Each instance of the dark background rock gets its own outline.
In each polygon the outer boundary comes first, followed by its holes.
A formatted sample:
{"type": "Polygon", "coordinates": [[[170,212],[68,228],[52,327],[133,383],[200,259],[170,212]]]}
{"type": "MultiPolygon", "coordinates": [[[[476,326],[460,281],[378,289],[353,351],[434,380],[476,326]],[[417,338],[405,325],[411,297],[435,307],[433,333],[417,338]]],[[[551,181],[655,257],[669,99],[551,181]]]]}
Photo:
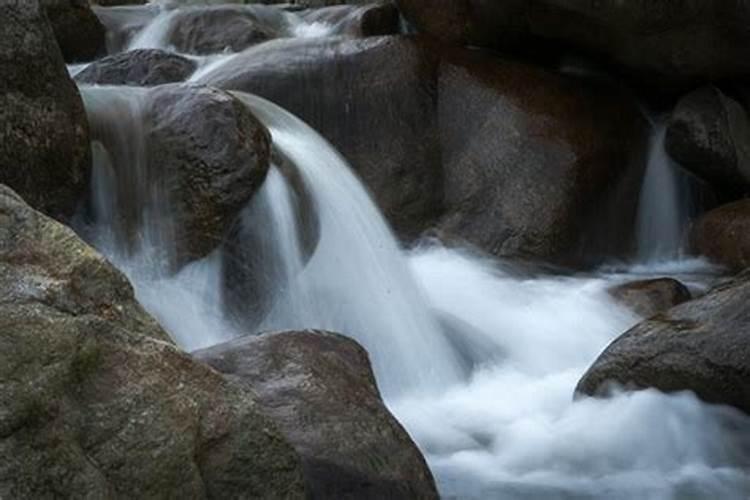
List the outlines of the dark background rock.
{"type": "Polygon", "coordinates": [[[648,318],[691,299],[691,294],[688,288],[677,280],[669,278],[654,279],[630,282],[619,285],[609,290],[610,295],[642,317],[648,318]]]}
{"type": "Polygon", "coordinates": [[[3,186],[0,193],[0,404],[0,497],[9,498],[93,497],[98,498],[306,498],[299,458],[270,421],[260,414],[252,394],[226,382],[218,373],[196,362],[172,345],[163,329],[136,304],[132,289],[124,276],[67,228],[32,210],[14,192],[3,186]]]}
{"type": "Polygon", "coordinates": [[[707,213],[698,219],[691,229],[690,238],[692,250],[698,254],[706,256],[718,263],[734,270],[740,270],[750,267],[750,200],[745,199],[715,209],[707,213]]]}
{"type": "Polygon", "coordinates": [[[68,62],[76,62],[91,61],[105,53],[105,29],[91,9],[87,0],[41,0],[53,29],[64,58],[68,62]]]}
{"type": "Polygon", "coordinates": [[[90,149],[87,124],[82,102],[75,85],[69,77],[53,33],[36,0],[0,3],[0,18],[2,22],[0,33],[0,121],[3,125],[0,129],[0,182],[8,185],[18,192],[33,206],[56,218],[65,220],[72,215],[87,189],[90,166],[90,149]]]}
{"type": "Polygon", "coordinates": [[[578,264],[601,257],[627,253],[632,247],[632,236],[645,162],[647,125],[634,100],[627,92],[608,82],[561,76],[528,64],[477,52],[456,50],[447,54],[440,66],[439,89],[439,114],[445,175],[445,213],[438,227],[445,236],[461,238],[494,255],[549,260],[564,264],[578,264]]]}
{"type": "Polygon", "coordinates": [[[312,499],[423,499],[438,498],[432,476],[415,444],[383,404],[378,391],[366,351],[355,342],[339,335],[314,331],[303,331],[249,336],[194,353],[196,357],[256,393],[263,412],[276,422],[301,456],[312,499]]]}
{"type": "Polygon", "coordinates": [[[184,81],[196,70],[196,63],[186,58],[176,54],[156,49],[140,49],[109,56],[92,63],[75,75],[75,80],[80,84],[119,85],[151,86],[184,81]]]}
{"type": "Polygon", "coordinates": [[[238,56],[230,67],[206,75],[201,81],[221,88],[255,93],[280,105],[303,119],[334,145],[350,163],[372,193],[379,206],[398,233],[407,239],[417,236],[434,221],[439,212],[442,190],[439,137],[436,116],[435,57],[420,40],[404,37],[371,37],[362,39],[297,39],[275,40],[253,48],[238,56]]]}
{"type": "Polygon", "coordinates": [[[610,381],[629,388],[655,388],[664,392],[693,391],[702,399],[710,403],[730,405],[750,413],[750,341],[750,310],[747,306],[750,295],[750,277],[746,274],[716,288],[702,298],[685,303],[639,324],[614,341],[596,361],[579,382],[577,392],[592,395],[606,394],[610,381]]]}

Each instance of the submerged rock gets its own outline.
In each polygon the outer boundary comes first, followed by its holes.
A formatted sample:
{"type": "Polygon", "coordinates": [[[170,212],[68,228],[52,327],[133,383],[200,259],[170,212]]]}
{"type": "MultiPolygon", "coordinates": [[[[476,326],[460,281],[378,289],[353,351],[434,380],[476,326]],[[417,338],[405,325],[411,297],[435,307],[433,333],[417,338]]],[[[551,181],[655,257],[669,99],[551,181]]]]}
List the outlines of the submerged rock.
{"type": "Polygon", "coordinates": [[[439,117],[444,175],[445,213],[439,225],[443,237],[463,239],[494,255],[540,259],[567,264],[578,264],[604,256],[626,253],[630,248],[645,160],[647,125],[632,97],[612,83],[562,76],[534,66],[475,51],[456,50],[445,55],[441,63],[439,75],[439,117]]]}
{"type": "Polygon", "coordinates": [[[192,354],[258,395],[259,408],[279,426],[301,456],[306,479],[313,499],[423,499],[438,498],[433,478],[415,444],[383,404],[375,382],[366,351],[355,342],[339,335],[314,331],[302,331],[248,336],[192,354]]]}
{"type": "Polygon", "coordinates": [[[648,318],[689,300],[693,297],[687,287],[675,279],[667,278],[654,279],[630,282],[615,287],[609,290],[610,295],[642,317],[648,318]]]}
{"type": "Polygon", "coordinates": [[[379,206],[398,233],[407,238],[417,236],[437,218],[442,194],[439,136],[436,117],[435,58],[421,41],[404,37],[372,37],[360,39],[323,38],[275,40],[250,49],[237,56],[227,64],[205,75],[200,81],[223,88],[254,93],[270,100],[299,116],[333,144],[351,164],[373,194],[379,206]]]}
{"type": "Polygon", "coordinates": [[[68,75],[53,33],[37,0],[0,3],[0,18],[2,22],[0,33],[0,124],[0,182],[12,187],[33,206],[56,218],[64,220],[72,215],[88,187],[88,177],[90,166],[90,149],[86,117],[78,91],[68,75]]]}
{"type": "Polygon", "coordinates": [[[0,392],[0,498],[88,497],[103,498],[179,497],[184,498],[305,498],[305,488],[298,456],[267,418],[261,415],[251,393],[228,383],[218,373],[195,361],[172,345],[159,325],[140,308],[125,277],[70,230],[28,207],[10,188],[0,188],[0,392]]]}
{"type": "Polygon", "coordinates": [[[746,273],[728,283],[715,288],[702,298],[685,303],[639,324],[615,340],[596,361],[579,382],[577,392],[592,395],[606,394],[611,382],[633,389],[653,387],[665,392],[693,391],[702,399],[710,403],[732,405],[750,414],[750,387],[747,382],[750,376],[750,310],[747,306],[750,296],[750,276],[746,273]]]}
{"type": "Polygon", "coordinates": [[[726,95],[715,87],[706,87],[688,94],[679,101],[674,110],[668,124],[665,146],[670,156],[688,170],[717,186],[732,191],[737,191],[750,186],[750,121],[746,111],[740,103],[726,95]]]}
{"type": "Polygon", "coordinates": [[[53,29],[64,58],[68,62],[77,62],[90,61],[105,53],[105,29],[90,7],[88,0],[41,0],[53,29]]]}
{"type": "Polygon", "coordinates": [[[574,48],[599,57],[651,82],[679,85],[750,74],[750,60],[748,53],[750,34],[746,28],[750,19],[750,5],[744,2],[728,2],[720,0],[689,0],[685,1],[661,0],[639,1],[606,0],[586,2],[578,0],[515,0],[497,1],[475,0],[398,0],[398,4],[405,16],[420,30],[450,43],[510,50],[549,52],[574,48]]]}
{"type": "Polygon", "coordinates": [[[109,56],[92,63],[86,67],[74,77],[77,82],[83,84],[116,85],[151,86],[184,81],[194,72],[197,66],[195,62],[176,54],[156,49],[141,49],[109,56]]]}
{"type": "Polygon", "coordinates": [[[690,236],[691,245],[694,252],[708,257],[718,263],[734,270],[740,270],[750,267],[750,200],[745,199],[717,208],[700,217],[691,229],[690,236]]]}

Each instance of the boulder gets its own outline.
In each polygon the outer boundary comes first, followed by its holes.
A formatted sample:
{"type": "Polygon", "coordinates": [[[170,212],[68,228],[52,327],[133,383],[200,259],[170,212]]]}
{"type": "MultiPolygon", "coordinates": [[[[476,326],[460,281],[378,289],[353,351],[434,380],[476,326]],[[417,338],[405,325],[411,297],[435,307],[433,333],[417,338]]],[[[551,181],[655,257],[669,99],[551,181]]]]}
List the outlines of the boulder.
{"type": "Polygon", "coordinates": [[[109,56],[92,63],[75,75],[75,80],[80,84],[117,85],[151,86],[184,81],[194,72],[197,66],[195,62],[176,54],[156,49],[141,49],[109,56]]]}
{"type": "Polygon", "coordinates": [[[715,209],[705,214],[696,221],[691,229],[690,236],[691,247],[695,253],[706,256],[720,264],[734,270],[740,270],[750,267],[750,200],[744,199],[715,209]]]}
{"type": "Polygon", "coordinates": [[[639,194],[644,170],[648,128],[635,101],[628,93],[609,81],[562,76],[535,66],[478,52],[459,49],[445,54],[440,65],[438,96],[445,197],[444,214],[438,225],[440,234],[449,240],[462,239],[493,255],[549,261],[566,265],[580,265],[607,256],[626,254],[631,249],[639,194]]]}
{"type": "Polygon", "coordinates": [[[729,405],[750,413],[750,386],[747,382],[750,376],[750,311],[746,304],[750,298],[750,275],[746,274],[717,287],[701,298],[687,302],[637,325],[610,344],[578,383],[577,392],[589,395],[605,395],[613,383],[632,389],[655,388],[664,392],[693,391],[702,399],[710,403],[729,405]]]}
{"type": "Polygon", "coordinates": [[[436,57],[421,40],[407,37],[371,37],[359,39],[328,38],[275,40],[252,48],[235,57],[231,62],[204,75],[200,81],[217,87],[254,93],[275,102],[298,116],[318,131],[342,153],[370,190],[379,206],[398,233],[406,239],[417,236],[437,218],[441,197],[440,147],[436,115],[436,57]]]}
{"type": "Polygon", "coordinates": [[[142,234],[144,229],[160,238],[160,247],[169,254],[169,266],[175,270],[188,262],[205,256],[217,248],[240,212],[263,182],[269,166],[270,133],[241,102],[226,92],[204,86],[184,84],[169,84],[148,90],[134,89],[126,104],[133,107],[124,112],[134,114],[135,123],[129,123],[114,110],[122,96],[129,96],[123,88],[87,90],[88,109],[95,140],[100,141],[108,152],[116,177],[117,207],[112,210],[123,217],[118,230],[127,243],[132,243],[136,234],[142,234]],[[137,133],[132,139],[121,133],[121,124],[129,132],[137,133]],[[134,158],[133,154],[141,152],[142,157],[134,158]],[[102,93],[98,102],[93,97],[102,93]]]}
{"type": "Polygon", "coordinates": [[[659,313],[690,300],[692,296],[688,288],[677,280],[669,278],[654,279],[628,282],[609,289],[609,294],[619,302],[626,306],[642,317],[649,318],[659,313]]]}
{"type": "Polygon", "coordinates": [[[612,0],[591,1],[573,0],[510,0],[504,1],[470,0],[397,0],[398,5],[405,16],[420,30],[450,43],[519,51],[557,52],[572,48],[602,58],[631,74],[655,83],[680,86],[699,81],[708,81],[750,73],[750,59],[748,53],[750,34],[746,28],[750,18],[750,5],[744,2],[728,2],[720,0],[654,0],[647,2],[612,0]]]}
{"type": "Polygon", "coordinates": [[[312,498],[363,499],[419,499],[438,498],[433,478],[421,454],[407,433],[390,413],[381,400],[366,351],[355,342],[339,335],[317,331],[302,331],[247,336],[193,354],[233,380],[256,393],[260,407],[279,427],[301,456],[307,482],[312,498]]]}
{"type": "Polygon", "coordinates": [[[670,118],[667,129],[665,146],[670,156],[681,165],[703,179],[725,190],[737,191],[750,186],[750,122],[746,111],[740,103],[725,94],[716,87],[704,87],[688,94],[678,102],[670,118]]]}
{"type": "Polygon", "coordinates": [[[400,27],[400,16],[397,8],[391,3],[376,3],[364,5],[338,5],[306,10],[299,13],[304,20],[309,23],[319,23],[324,25],[331,26],[331,34],[358,37],[398,34],[400,27]]]}
{"type": "Polygon", "coordinates": [[[91,9],[88,0],[41,0],[53,29],[64,58],[68,62],[79,62],[90,61],[105,53],[105,29],[91,9]]]}
{"type": "Polygon", "coordinates": [[[14,192],[3,186],[0,190],[0,388],[0,498],[156,498],[306,498],[299,457],[267,418],[260,413],[251,393],[226,381],[218,373],[195,361],[172,345],[163,329],[137,305],[129,281],[69,229],[31,209],[14,192]]]}
{"type": "Polygon", "coordinates": [[[37,0],[0,3],[0,17],[3,27],[0,31],[0,124],[0,181],[14,189],[33,206],[58,219],[65,220],[71,216],[87,189],[90,166],[90,149],[87,124],[82,102],[75,85],[69,77],[52,31],[37,0]]]}

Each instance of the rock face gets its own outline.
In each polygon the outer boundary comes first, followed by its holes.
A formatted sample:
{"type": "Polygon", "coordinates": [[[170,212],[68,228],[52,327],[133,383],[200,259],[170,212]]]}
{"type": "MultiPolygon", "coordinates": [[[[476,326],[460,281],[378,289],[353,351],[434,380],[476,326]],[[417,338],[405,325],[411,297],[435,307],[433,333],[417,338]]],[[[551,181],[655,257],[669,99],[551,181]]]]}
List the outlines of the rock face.
{"type": "Polygon", "coordinates": [[[629,251],[644,165],[645,135],[646,125],[633,99],[611,83],[565,77],[528,65],[472,51],[451,52],[441,62],[439,77],[439,112],[445,188],[445,214],[439,225],[444,236],[463,239],[495,255],[551,260],[565,265],[597,256],[629,251]]]}
{"type": "Polygon", "coordinates": [[[210,54],[221,53],[226,49],[232,52],[238,52],[246,48],[282,35],[268,19],[264,19],[265,10],[260,7],[250,8],[239,6],[223,6],[209,7],[187,8],[175,13],[171,21],[172,25],[168,35],[168,42],[181,52],[196,54],[210,54]]]}
{"type": "Polygon", "coordinates": [[[53,34],[36,0],[0,3],[0,17],[3,27],[0,31],[0,124],[0,180],[18,192],[33,206],[58,219],[67,219],[73,212],[88,187],[88,175],[90,167],[90,151],[87,122],[82,103],[75,86],[69,77],[53,34]]]}
{"type": "Polygon", "coordinates": [[[621,336],[609,346],[578,383],[578,392],[596,396],[605,392],[610,381],[629,387],[638,388],[652,387],[667,392],[690,390],[707,402],[734,406],[750,414],[750,387],[747,383],[750,371],[750,310],[747,306],[750,295],[750,276],[746,273],[731,282],[716,288],[703,297],[683,304],[643,322],[621,336]]]}
{"type": "Polygon", "coordinates": [[[715,209],[702,216],[691,229],[690,238],[692,248],[696,253],[706,256],[720,264],[735,270],[740,270],[750,267],[750,200],[745,199],[715,209]]]}
{"type": "Polygon", "coordinates": [[[77,82],[83,84],[116,85],[151,86],[184,81],[196,70],[196,63],[176,54],[155,49],[140,49],[109,56],[90,64],[74,77],[77,82]]]}
{"type": "Polygon", "coordinates": [[[688,170],[717,186],[736,191],[750,185],[750,121],[745,110],[740,103],[729,97],[715,87],[706,87],[688,94],[679,101],[673,112],[668,125],[665,146],[670,156],[688,170]]]}
{"type": "Polygon", "coordinates": [[[750,35],[746,29],[750,16],[750,5],[740,2],[688,0],[684,1],[656,0],[647,2],[608,0],[592,2],[577,0],[512,0],[497,2],[482,0],[398,0],[398,4],[404,14],[418,29],[451,43],[503,49],[528,50],[536,45],[546,50],[574,47],[604,58],[633,74],[661,83],[682,84],[700,80],[714,80],[737,75],[747,75],[750,71],[750,61],[747,57],[750,35]]]}
{"type": "Polygon", "coordinates": [[[631,282],[620,285],[609,290],[610,295],[642,317],[648,318],[692,299],[691,294],[687,287],[678,281],[670,278],[655,279],[631,282]]]}
{"type": "Polygon", "coordinates": [[[67,228],[33,210],[8,188],[0,186],[0,409],[0,497],[11,498],[83,497],[112,498],[178,497],[183,498],[305,498],[304,485],[298,456],[268,420],[259,413],[252,395],[180,352],[168,341],[166,333],[137,305],[127,279],[67,228]]]}
{"type": "Polygon", "coordinates": [[[347,159],[373,194],[378,204],[398,233],[406,238],[415,237],[437,217],[442,196],[439,136],[436,117],[435,58],[421,41],[403,37],[372,37],[361,39],[297,39],[275,40],[253,48],[237,56],[231,64],[205,75],[202,82],[222,88],[254,93],[273,101],[300,117],[328,139],[347,159]]]}
{"type": "Polygon", "coordinates": [[[433,479],[420,453],[405,431],[387,410],[380,398],[366,352],[356,343],[338,335],[322,332],[306,331],[249,336],[193,354],[197,357],[256,393],[261,409],[277,424],[302,457],[305,474],[312,498],[365,499],[397,498],[420,499],[438,498],[433,479]]]}
{"type": "Polygon", "coordinates": [[[63,55],[67,62],[75,62],[90,61],[105,53],[105,29],[91,9],[87,0],[41,0],[53,29],[63,55]]]}

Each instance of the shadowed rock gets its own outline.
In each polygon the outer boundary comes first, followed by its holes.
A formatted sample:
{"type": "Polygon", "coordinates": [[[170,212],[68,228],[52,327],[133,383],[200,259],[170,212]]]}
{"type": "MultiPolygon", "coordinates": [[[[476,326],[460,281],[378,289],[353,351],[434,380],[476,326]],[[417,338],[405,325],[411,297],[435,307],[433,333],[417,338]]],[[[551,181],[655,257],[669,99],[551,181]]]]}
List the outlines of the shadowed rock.
{"type": "Polygon", "coordinates": [[[750,267],[750,200],[745,199],[717,208],[700,217],[691,229],[690,236],[691,245],[694,252],[703,255],[720,264],[735,270],[740,270],[750,267]]]}
{"type": "Polygon", "coordinates": [[[678,281],[670,278],[655,279],[630,282],[615,287],[609,290],[610,295],[642,317],[649,318],[657,314],[692,299],[691,294],[687,287],[678,281]]]}

